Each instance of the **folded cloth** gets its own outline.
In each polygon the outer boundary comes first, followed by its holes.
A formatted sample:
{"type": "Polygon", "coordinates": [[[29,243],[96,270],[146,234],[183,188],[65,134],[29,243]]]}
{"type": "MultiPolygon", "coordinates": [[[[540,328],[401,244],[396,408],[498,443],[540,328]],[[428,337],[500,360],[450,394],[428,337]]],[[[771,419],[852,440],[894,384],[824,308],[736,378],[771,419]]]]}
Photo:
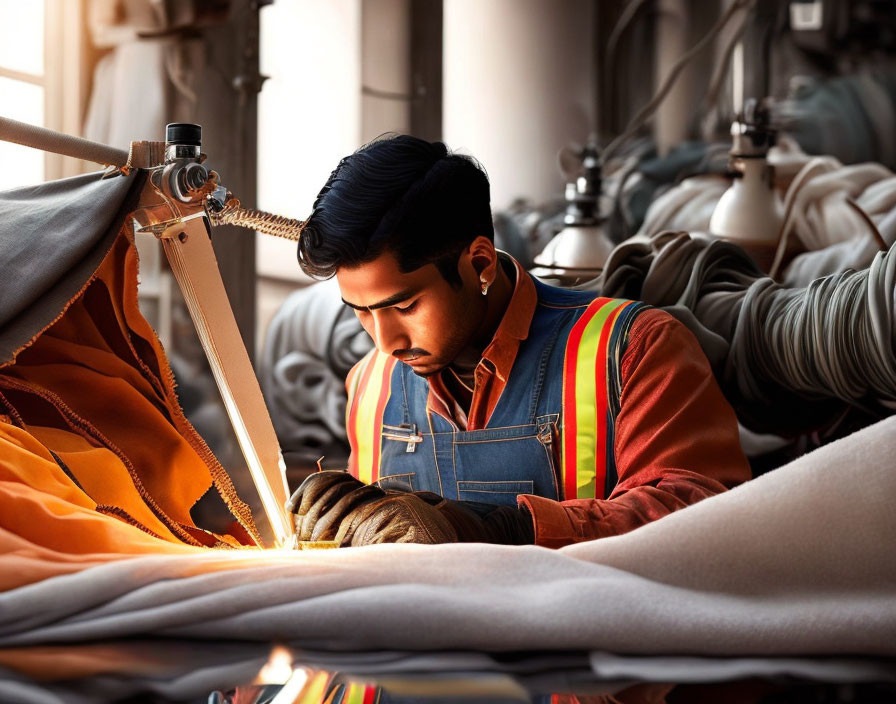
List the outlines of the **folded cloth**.
{"type": "Polygon", "coordinates": [[[631,298],[662,307],[685,323],[697,336],[729,401],[733,405],[740,421],[755,430],[785,434],[803,431],[841,414],[847,404],[862,407],[879,418],[890,413],[896,402],[896,314],[892,295],[896,281],[896,248],[876,255],[868,269],[826,276],[803,288],[787,288],[766,277],[738,245],[701,235],[666,232],[650,238],[634,238],[613,250],[602,275],[591,285],[606,296],[631,298]]]}
{"type": "MultiPolygon", "coordinates": [[[[135,205],[145,178],[138,171],[129,176],[104,177],[96,173],[0,194],[0,323],[0,486],[0,524],[16,539],[8,549],[20,552],[22,543],[57,554],[55,567],[43,563],[41,575],[71,569],[82,555],[94,553],[176,552],[183,546],[251,544],[261,540],[248,507],[240,500],[227,473],[183,414],[164,350],[137,306],[137,255],[130,213],[135,205]],[[227,517],[220,534],[198,527],[191,512],[202,498],[222,506],[227,517]]],[[[27,566],[0,570],[0,590],[31,572],[27,566]]]]}
{"type": "Polygon", "coordinates": [[[342,303],[336,280],[327,280],[292,293],[284,302],[270,323],[259,365],[260,382],[282,447],[286,452],[320,448],[337,441],[347,445],[345,429],[345,410],[347,399],[344,383],[348,372],[372,347],[372,342],[351,310],[342,303]]]}
{"type": "MultiPolygon", "coordinates": [[[[769,156],[770,163],[777,166],[779,177],[776,182],[789,217],[787,227],[778,232],[766,233],[771,243],[766,253],[770,258],[783,230],[790,230],[808,251],[796,256],[783,271],[782,279],[788,286],[807,286],[813,279],[854,268],[867,268],[883,244],[890,247],[896,239],[896,178],[885,166],[872,162],[845,166],[832,157],[812,158],[800,151],[791,140],[782,139],[782,144],[772,149],[769,156]]],[[[668,230],[681,230],[691,232],[710,232],[710,220],[717,203],[729,185],[727,181],[714,176],[696,176],[685,180],[658,196],[650,205],[638,235],[652,237],[668,230]]]]}
{"type": "Polygon", "coordinates": [[[0,193],[0,258],[5,274],[0,279],[0,365],[12,361],[16,353],[52,322],[83,287],[99,266],[117,238],[123,218],[135,205],[145,179],[145,173],[135,171],[129,176],[104,179],[101,172],[82,175],[0,193]]]}
{"type": "MultiPolygon", "coordinates": [[[[387,649],[402,651],[465,650],[503,651],[580,650],[633,654],[749,655],[896,655],[896,563],[891,556],[896,517],[892,504],[896,483],[891,461],[896,451],[896,418],[889,418],[746,484],[669,515],[627,534],[553,550],[532,546],[505,546],[469,543],[438,545],[387,544],[325,551],[228,551],[188,548],[190,554],[121,559],[100,564],[102,556],[84,556],[81,572],[47,579],[0,594],[0,647],[158,636],[218,640],[282,641],[298,647],[335,651],[387,649]]],[[[0,513],[0,568],[52,559],[48,553],[28,552],[24,542],[11,554],[8,521],[0,513]]]]}

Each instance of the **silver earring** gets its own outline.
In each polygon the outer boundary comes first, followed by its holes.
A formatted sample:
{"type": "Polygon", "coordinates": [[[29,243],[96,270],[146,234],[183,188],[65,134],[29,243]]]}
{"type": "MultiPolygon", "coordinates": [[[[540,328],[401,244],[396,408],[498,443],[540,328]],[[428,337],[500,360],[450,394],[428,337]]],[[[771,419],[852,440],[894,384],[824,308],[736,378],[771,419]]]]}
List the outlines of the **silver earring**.
{"type": "Polygon", "coordinates": [[[481,283],[481,292],[483,296],[487,295],[490,284],[486,282],[483,280],[481,283]]]}

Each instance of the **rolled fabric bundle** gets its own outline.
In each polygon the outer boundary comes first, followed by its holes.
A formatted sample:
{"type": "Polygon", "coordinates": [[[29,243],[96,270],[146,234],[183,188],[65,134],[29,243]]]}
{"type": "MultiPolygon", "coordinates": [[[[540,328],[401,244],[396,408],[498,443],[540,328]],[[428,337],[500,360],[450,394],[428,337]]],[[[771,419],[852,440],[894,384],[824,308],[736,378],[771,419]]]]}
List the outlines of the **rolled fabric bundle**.
{"type": "Polygon", "coordinates": [[[277,360],[273,370],[273,379],[278,392],[276,396],[277,414],[303,422],[319,421],[335,436],[344,440],[346,436],[344,428],[346,397],[343,380],[337,377],[324,362],[302,352],[294,351],[277,360]]]}
{"type": "Polygon", "coordinates": [[[337,316],[328,342],[327,355],[329,367],[340,379],[344,380],[350,370],[372,347],[372,340],[362,327],[351,309],[341,304],[342,307],[337,316]]]}
{"type": "Polygon", "coordinates": [[[285,300],[270,324],[259,366],[260,381],[282,448],[286,451],[298,451],[346,442],[345,423],[345,378],[350,368],[370,350],[372,343],[351,310],[342,303],[335,280],[327,280],[294,292],[285,300]]]}
{"type": "Polygon", "coordinates": [[[728,368],[737,375],[739,389],[750,399],[765,399],[763,388],[770,380],[780,380],[789,389],[808,396],[833,397],[859,406],[869,400],[896,409],[896,356],[894,350],[894,292],[896,288],[896,249],[876,255],[869,269],[856,272],[846,272],[818,279],[804,289],[786,289],[766,279],[755,282],[746,292],[732,337],[728,368]]]}
{"type": "Polygon", "coordinates": [[[743,424],[754,429],[797,432],[830,419],[848,404],[870,411],[872,416],[886,415],[896,407],[896,369],[894,303],[896,280],[896,249],[875,256],[869,268],[826,276],[803,288],[787,288],[766,277],[739,246],[698,234],[663,233],[653,238],[636,238],[615,248],[601,277],[590,286],[605,296],[639,299],[667,310],[689,327],[699,340],[724,391],[743,424]]]}
{"type": "Polygon", "coordinates": [[[794,258],[788,266],[782,277],[782,283],[788,288],[804,288],[817,279],[848,269],[858,270],[866,268],[880,249],[875,241],[865,236],[858,236],[822,249],[803,253],[794,258]]]}

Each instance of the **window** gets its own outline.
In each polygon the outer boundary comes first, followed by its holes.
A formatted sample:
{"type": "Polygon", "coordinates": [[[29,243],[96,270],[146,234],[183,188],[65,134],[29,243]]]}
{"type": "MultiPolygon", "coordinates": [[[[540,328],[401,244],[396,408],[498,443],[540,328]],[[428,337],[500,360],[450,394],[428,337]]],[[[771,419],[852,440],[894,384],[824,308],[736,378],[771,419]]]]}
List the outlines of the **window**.
{"type": "MultiPolygon", "coordinates": [[[[0,116],[76,135],[80,134],[88,81],[84,47],[85,37],[82,0],[0,0],[0,116]]],[[[79,173],[88,169],[80,161],[0,141],[0,190],[17,187],[79,173]]]]}
{"type": "MultiPolygon", "coordinates": [[[[35,125],[45,125],[45,58],[44,53],[45,7],[43,2],[21,2],[17,0],[0,0],[0,90],[0,115],[35,125]]],[[[0,190],[42,181],[45,177],[45,160],[42,152],[0,141],[0,190]]]]}

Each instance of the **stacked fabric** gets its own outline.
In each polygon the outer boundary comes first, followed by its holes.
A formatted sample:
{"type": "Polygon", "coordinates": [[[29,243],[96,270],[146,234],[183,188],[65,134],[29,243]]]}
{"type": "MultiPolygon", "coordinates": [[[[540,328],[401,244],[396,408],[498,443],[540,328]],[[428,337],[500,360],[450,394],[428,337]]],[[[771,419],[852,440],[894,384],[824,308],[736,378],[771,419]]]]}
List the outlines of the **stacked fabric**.
{"type": "MultiPolygon", "coordinates": [[[[769,162],[776,167],[776,186],[781,193],[786,218],[779,232],[774,234],[779,245],[781,261],[791,237],[798,240],[806,252],[795,257],[777,278],[792,286],[805,286],[814,279],[849,268],[863,268],[868,266],[876,252],[896,242],[896,176],[880,164],[870,163],[845,166],[832,157],[811,158],[799,151],[793,142],[784,138],[781,146],[770,151],[769,162]]],[[[717,203],[729,185],[729,181],[713,176],[692,177],[659,196],[650,206],[638,235],[649,237],[667,230],[682,230],[692,232],[709,232],[710,219],[717,203]]]]}
{"type": "Polygon", "coordinates": [[[601,277],[593,284],[603,295],[641,300],[666,309],[686,324],[699,339],[728,398],[743,424],[756,430],[787,435],[817,429],[839,417],[847,407],[859,407],[878,419],[896,408],[896,318],[893,293],[896,282],[896,248],[876,255],[868,269],[835,274],[813,281],[807,288],[788,288],[765,276],[739,246],[702,235],[666,232],[651,238],[636,238],[615,248],[601,277]]]}
{"type": "MultiPolygon", "coordinates": [[[[837,661],[819,663],[842,677],[892,679],[896,645],[896,561],[891,559],[891,536],[896,535],[896,515],[891,506],[896,487],[892,458],[896,452],[896,417],[815,451],[774,472],[669,515],[627,534],[553,550],[533,546],[388,544],[323,551],[225,551],[189,548],[182,555],[126,556],[86,555],[77,560],[78,572],[36,581],[37,565],[46,564],[45,575],[70,558],[0,531],[2,574],[16,577],[0,597],[0,668],[26,663],[27,647],[138,638],[184,638],[215,643],[230,641],[276,642],[342,657],[341,667],[364,666],[375,672],[374,658],[389,665],[402,653],[409,658],[442,653],[549,653],[590,652],[592,669],[606,677],[626,671],[625,656],[652,655],[804,657],[875,656],[890,662],[837,661]]],[[[18,685],[0,682],[0,700],[18,685]]]]}
{"type": "Polygon", "coordinates": [[[345,379],[350,368],[372,348],[372,341],[364,331],[353,312],[342,303],[336,280],[327,280],[292,293],[277,312],[270,325],[259,367],[261,384],[283,451],[303,453],[313,460],[341,445],[348,447],[345,426],[345,412],[346,400],[345,379]]]}

